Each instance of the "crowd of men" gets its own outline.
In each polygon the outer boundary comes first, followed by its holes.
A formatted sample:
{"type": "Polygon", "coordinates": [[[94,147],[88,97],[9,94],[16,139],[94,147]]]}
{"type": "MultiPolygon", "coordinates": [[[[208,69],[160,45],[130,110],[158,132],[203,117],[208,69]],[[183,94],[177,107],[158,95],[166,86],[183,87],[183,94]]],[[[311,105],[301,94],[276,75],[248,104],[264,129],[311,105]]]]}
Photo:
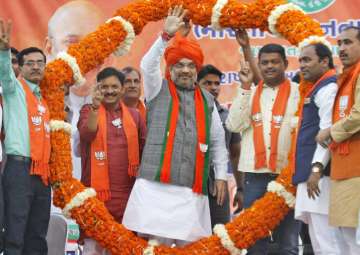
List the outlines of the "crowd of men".
{"type": "MultiPolygon", "coordinates": [[[[177,6],[170,10],[160,34],[140,63],[141,72],[132,66],[119,70],[111,66],[99,68],[86,77],[88,82],[80,89],[71,88],[65,95],[67,121],[73,125],[72,144],[73,168],[81,171],[81,181],[86,186],[94,188],[114,219],[143,238],[154,239],[163,244],[181,246],[212,234],[213,225],[227,223],[230,219],[230,201],[227,186],[227,171],[231,168],[237,183],[237,192],[234,201],[239,210],[249,207],[266,193],[268,184],[276,178],[289,161],[288,156],[292,143],[292,135],[295,131],[293,184],[297,186],[296,205],[271,234],[279,244],[278,254],[299,254],[299,235],[302,222],[307,224],[314,254],[360,254],[360,244],[356,242],[355,232],[359,225],[360,195],[360,158],[355,154],[360,146],[360,27],[346,27],[337,38],[343,71],[340,75],[336,73],[331,50],[323,43],[313,43],[299,50],[300,83],[306,83],[309,88],[302,103],[298,83],[287,79],[285,73],[288,63],[284,47],[278,44],[267,44],[260,49],[257,60],[252,56],[249,39],[245,30],[236,30],[236,39],[246,57],[239,72],[240,87],[229,111],[217,101],[220,92],[222,73],[216,66],[204,63],[204,56],[198,43],[187,38],[190,28],[186,10],[177,6]],[[163,57],[166,63],[165,76],[161,72],[160,63],[163,57]],[[142,83],[144,100],[140,100],[142,83]]],[[[5,162],[1,183],[0,215],[1,241],[5,255],[64,254],[64,242],[66,234],[66,219],[56,220],[51,212],[51,187],[49,181],[50,138],[49,109],[40,91],[39,84],[43,77],[46,63],[69,45],[82,39],[75,30],[65,43],[53,33],[64,9],[59,9],[51,19],[46,51],[33,47],[19,51],[10,47],[11,24],[0,20],[0,81],[2,89],[2,114],[5,162]]],[[[83,236],[83,255],[111,254],[90,237],[83,236]]],[[[269,237],[258,241],[248,249],[248,254],[268,254],[269,237]]],[[[73,1],[71,10],[83,13],[73,1]]]]}

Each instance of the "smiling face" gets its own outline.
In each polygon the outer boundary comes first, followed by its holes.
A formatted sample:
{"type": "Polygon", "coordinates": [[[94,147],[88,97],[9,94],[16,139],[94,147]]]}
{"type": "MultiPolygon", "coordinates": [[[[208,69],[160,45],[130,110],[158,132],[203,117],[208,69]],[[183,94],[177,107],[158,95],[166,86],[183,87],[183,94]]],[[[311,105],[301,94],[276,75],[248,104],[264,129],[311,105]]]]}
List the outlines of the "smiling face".
{"type": "Polygon", "coordinates": [[[118,78],[114,75],[112,75],[100,81],[99,82],[99,87],[101,92],[104,97],[102,102],[106,105],[113,106],[118,104],[122,95],[123,95],[123,86],[118,78]]]}
{"type": "Polygon", "coordinates": [[[306,81],[309,81],[315,83],[329,68],[329,59],[325,58],[321,60],[320,59],[316,52],[315,47],[316,46],[311,45],[310,46],[304,47],[301,51],[299,57],[300,69],[301,73],[306,81]]]}
{"type": "Polygon", "coordinates": [[[179,87],[186,88],[191,89],[189,88],[194,88],[197,77],[197,73],[196,64],[191,60],[186,58],[182,58],[175,64],[170,67],[170,72],[172,81],[179,87]]]}
{"type": "Polygon", "coordinates": [[[355,29],[349,29],[340,33],[339,38],[337,42],[339,47],[339,56],[341,61],[345,68],[347,68],[353,65],[359,61],[360,59],[360,44],[359,31],[355,29]]]}
{"type": "Polygon", "coordinates": [[[285,71],[287,67],[287,62],[284,61],[284,60],[279,53],[261,53],[260,57],[259,58],[259,63],[258,65],[263,78],[265,83],[270,86],[275,86],[280,84],[283,80],[285,76],[285,71]]]}

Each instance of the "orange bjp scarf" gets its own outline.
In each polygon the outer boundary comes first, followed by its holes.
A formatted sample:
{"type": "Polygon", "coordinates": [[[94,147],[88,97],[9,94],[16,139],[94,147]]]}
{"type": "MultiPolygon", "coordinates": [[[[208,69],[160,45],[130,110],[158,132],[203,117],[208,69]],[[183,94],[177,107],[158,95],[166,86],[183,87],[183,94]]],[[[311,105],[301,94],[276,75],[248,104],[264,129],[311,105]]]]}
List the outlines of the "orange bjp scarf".
{"type": "MultiPolygon", "coordinates": [[[[349,115],[354,103],[354,97],[356,86],[356,84],[360,74],[360,60],[358,63],[349,68],[345,69],[343,73],[340,76],[338,80],[339,90],[335,99],[333,115],[333,124],[340,120],[347,117],[349,115]]],[[[341,155],[346,155],[350,154],[349,147],[350,140],[348,139],[342,143],[338,143],[332,142],[330,147],[333,151],[337,151],[341,155]]]]}
{"type": "MultiPolygon", "coordinates": [[[[98,130],[95,138],[91,145],[91,186],[96,190],[98,198],[103,201],[111,199],[109,180],[107,136],[107,130],[106,109],[102,104],[98,111],[98,130]]],[[[128,176],[137,177],[140,160],[138,129],[128,108],[120,101],[120,108],[122,111],[122,123],[127,141],[128,149],[128,159],[129,163],[128,168],[128,176]]]]}
{"type": "Polygon", "coordinates": [[[144,121],[146,124],[146,109],[145,105],[143,101],[139,100],[137,107],[137,109],[139,112],[141,117],[144,121]]]}
{"type": "Polygon", "coordinates": [[[269,163],[267,165],[266,155],[266,151],[264,139],[263,126],[261,107],[260,100],[264,85],[262,80],[257,87],[254,95],[251,114],[252,114],[253,137],[254,141],[255,157],[255,169],[267,167],[274,172],[276,171],[277,158],[278,148],[278,140],[281,124],[286,110],[287,104],[291,89],[290,82],[287,78],[283,83],[279,85],[277,96],[273,106],[272,112],[271,133],[270,158],[269,163]]]}
{"type": "MultiPolygon", "coordinates": [[[[178,118],[180,106],[180,102],[175,85],[171,78],[169,67],[175,64],[183,58],[187,58],[193,61],[196,65],[197,72],[199,71],[202,65],[204,57],[200,47],[198,43],[185,37],[183,37],[178,33],[177,33],[172,44],[166,50],[164,54],[167,66],[166,73],[171,100],[169,105],[166,130],[164,135],[162,151],[159,168],[156,175],[155,180],[165,183],[170,183],[171,179],[171,163],[175,137],[178,118]]],[[[196,85],[194,93],[195,111],[197,135],[197,140],[195,164],[194,182],[192,188],[193,192],[208,195],[207,185],[209,162],[210,125],[210,115],[207,101],[200,88],[196,85]]],[[[193,171],[193,169],[189,169],[189,171],[193,171]]]]}
{"type": "Polygon", "coordinates": [[[30,175],[38,175],[46,186],[49,184],[49,178],[50,174],[49,169],[49,164],[51,148],[50,141],[50,128],[49,124],[50,116],[48,108],[46,103],[44,99],[38,99],[33,93],[29,87],[26,83],[24,79],[19,79],[25,92],[26,102],[27,106],[28,118],[30,145],[30,154],[31,160],[30,175]]]}
{"type": "MultiPolygon", "coordinates": [[[[209,159],[210,128],[208,106],[206,99],[202,93],[201,89],[197,86],[194,93],[196,122],[197,134],[197,143],[196,152],[194,182],[192,188],[193,192],[206,194],[208,193],[207,186],[209,159]]],[[[164,137],[160,165],[155,179],[164,183],[170,183],[171,175],[171,163],[175,137],[180,105],[180,104],[175,85],[171,79],[168,79],[170,93],[172,98],[170,104],[168,112],[168,117],[166,131],[164,137]]]]}

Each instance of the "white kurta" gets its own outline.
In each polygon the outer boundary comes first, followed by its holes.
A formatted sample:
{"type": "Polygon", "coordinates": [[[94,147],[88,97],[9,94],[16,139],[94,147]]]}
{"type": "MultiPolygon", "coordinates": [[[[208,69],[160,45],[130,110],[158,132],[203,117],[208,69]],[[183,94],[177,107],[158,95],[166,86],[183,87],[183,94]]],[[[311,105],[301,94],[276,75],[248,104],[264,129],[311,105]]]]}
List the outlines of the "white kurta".
{"type": "MultiPolygon", "coordinates": [[[[329,204],[330,182],[329,177],[322,177],[319,183],[320,195],[315,200],[308,197],[306,181],[298,184],[297,189],[295,211],[295,218],[301,220],[307,224],[309,223],[308,214],[313,213],[328,215],[329,204]]],[[[337,83],[332,83],[327,86],[320,89],[313,100],[319,109],[320,124],[319,125],[320,129],[325,129],[331,127],[332,123],[332,111],[335,98],[338,88],[337,83]]],[[[318,144],[313,157],[312,163],[318,162],[323,163],[321,164],[326,167],[330,159],[330,154],[329,149],[324,148],[318,144]]]]}
{"type": "MultiPolygon", "coordinates": [[[[200,194],[193,193],[191,188],[183,187],[170,184],[165,184],[140,178],[138,178],[132,190],[123,219],[123,225],[127,228],[134,231],[145,234],[186,241],[194,241],[211,234],[211,224],[208,197],[200,194]]],[[[160,61],[167,44],[159,37],[148,52],[141,61],[141,69],[143,73],[145,98],[148,102],[155,97],[160,91],[162,83],[162,76],[160,68],[160,61]]],[[[215,109],[212,113],[212,120],[210,133],[211,145],[212,161],[215,166],[215,173],[216,179],[227,180],[227,163],[228,159],[225,143],[225,135],[218,112],[215,109]]]]}
{"type": "MultiPolygon", "coordinates": [[[[239,87],[237,96],[235,98],[230,108],[228,117],[226,121],[226,125],[229,130],[233,132],[240,132],[241,138],[241,150],[238,167],[238,170],[242,172],[253,173],[273,173],[273,171],[266,167],[255,169],[255,156],[254,133],[252,122],[252,116],[251,111],[253,103],[253,100],[257,87],[253,85],[250,90],[246,90],[239,87]]],[[[291,134],[296,126],[297,120],[295,116],[299,99],[299,93],[298,84],[292,82],[290,93],[287,104],[285,113],[283,117],[279,133],[278,142],[277,154],[276,173],[280,173],[283,168],[288,165],[288,155],[291,145],[291,134]]],[[[271,146],[271,128],[273,119],[272,112],[273,107],[279,90],[279,86],[271,87],[265,84],[260,98],[261,118],[262,118],[264,143],[265,147],[267,160],[270,160],[271,146]]]]}

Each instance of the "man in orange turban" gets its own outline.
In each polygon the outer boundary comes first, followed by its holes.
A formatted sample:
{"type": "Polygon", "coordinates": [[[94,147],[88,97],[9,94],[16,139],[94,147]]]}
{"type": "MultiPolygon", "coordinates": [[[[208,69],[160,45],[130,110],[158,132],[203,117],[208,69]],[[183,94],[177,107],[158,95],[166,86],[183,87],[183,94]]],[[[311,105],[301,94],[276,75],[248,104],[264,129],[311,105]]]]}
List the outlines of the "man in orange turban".
{"type": "Polygon", "coordinates": [[[211,234],[211,225],[209,208],[207,183],[210,163],[215,165],[216,188],[214,192],[219,204],[223,203],[225,192],[225,184],[228,158],[225,143],[224,132],[217,110],[213,111],[214,105],[214,100],[210,93],[196,85],[197,73],[202,65],[204,57],[199,45],[176,32],[184,25],[183,19],[186,13],[180,6],[170,9],[164,25],[164,31],[141,61],[144,83],[144,92],[148,110],[147,117],[148,133],[138,177],[131,193],[123,219],[123,223],[127,228],[169,245],[174,244],[181,245],[187,242],[191,242],[211,234]],[[165,77],[163,81],[160,69],[161,58],[164,53],[167,66],[165,77]],[[167,43],[174,36],[173,43],[166,49],[167,43]]]}
{"type": "MultiPolygon", "coordinates": [[[[193,63],[198,71],[200,70],[203,64],[204,57],[201,49],[199,44],[195,41],[183,36],[179,33],[176,33],[173,43],[166,49],[164,55],[166,63],[168,68],[176,64],[184,58],[186,58],[193,63]]],[[[194,81],[193,84],[194,86],[194,81]]]]}

